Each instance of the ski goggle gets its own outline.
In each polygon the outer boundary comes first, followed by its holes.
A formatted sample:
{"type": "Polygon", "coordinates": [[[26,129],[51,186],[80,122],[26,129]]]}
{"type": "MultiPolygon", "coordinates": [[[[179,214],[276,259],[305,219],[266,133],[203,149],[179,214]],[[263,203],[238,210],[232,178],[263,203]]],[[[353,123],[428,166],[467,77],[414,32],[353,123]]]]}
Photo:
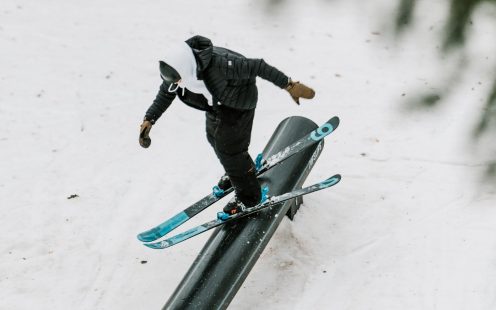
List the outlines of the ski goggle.
{"type": "Polygon", "coordinates": [[[173,67],[162,61],[159,61],[160,73],[161,77],[165,82],[169,84],[169,88],[168,90],[169,92],[173,92],[177,90],[179,86],[178,83],[181,79],[181,77],[179,74],[173,67]]]}

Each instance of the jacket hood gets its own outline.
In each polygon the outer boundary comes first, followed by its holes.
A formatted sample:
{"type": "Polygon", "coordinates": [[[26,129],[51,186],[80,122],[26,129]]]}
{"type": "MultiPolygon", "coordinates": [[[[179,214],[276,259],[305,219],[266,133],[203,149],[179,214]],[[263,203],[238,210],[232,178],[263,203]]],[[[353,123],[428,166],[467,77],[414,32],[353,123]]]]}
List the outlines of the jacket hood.
{"type": "Polygon", "coordinates": [[[164,59],[164,64],[160,61],[161,70],[163,66],[169,65],[179,73],[181,81],[178,85],[193,92],[202,94],[208,98],[210,96],[208,91],[205,86],[204,82],[198,79],[198,71],[199,73],[198,63],[191,47],[185,42],[171,42],[167,47],[166,52],[166,56],[164,59]]]}
{"type": "Polygon", "coordinates": [[[186,43],[192,50],[197,62],[197,72],[201,72],[207,68],[212,58],[213,49],[213,45],[210,39],[199,35],[196,35],[186,40],[186,43]]]}

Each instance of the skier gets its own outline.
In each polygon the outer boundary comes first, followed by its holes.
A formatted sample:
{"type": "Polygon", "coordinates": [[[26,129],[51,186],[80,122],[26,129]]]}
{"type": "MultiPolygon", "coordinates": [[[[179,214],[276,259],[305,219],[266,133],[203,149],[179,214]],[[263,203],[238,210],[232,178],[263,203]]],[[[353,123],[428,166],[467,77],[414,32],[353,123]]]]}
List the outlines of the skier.
{"type": "Polygon", "coordinates": [[[149,135],[151,128],[170,105],[176,96],[187,105],[206,112],[206,132],[208,140],[225,170],[225,174],[217,185],[224,190],[233,185],[236,195],[222,210],[229,214],[233,214],[262,202],[261,188],[256,176],[255,164],[248,153],[255,110],[258,97],[256,82],[257,76],[267,80],[287,91],[298,105],[300,98],[310,99],[314,97],[315,92],[303,84],[293,80],[277,69],[269,65],[262,59],[251,59],[228,49],[214,46],[208,38],[197,35],[183,42],[169,46],[165,61],[159,61],[161,77],[163,81],[155,100],[146,112],[140,131],[139,142],[142,147],[147,148],[152,144],[149,135]]]}

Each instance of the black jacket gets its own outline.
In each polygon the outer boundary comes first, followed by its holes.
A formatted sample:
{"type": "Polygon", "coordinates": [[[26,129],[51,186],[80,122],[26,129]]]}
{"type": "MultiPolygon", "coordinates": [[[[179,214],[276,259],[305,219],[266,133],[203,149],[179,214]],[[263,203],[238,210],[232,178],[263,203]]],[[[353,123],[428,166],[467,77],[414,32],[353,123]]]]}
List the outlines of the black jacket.
{"type": "MultiPolygon", "coordinates": [[[[236,109],[247,110],[256,108],[258,96],[256,81],[257,76],[270,81],[281,88],[287,87],[289,78],[284,73],[269,65],[262,59],[249,59],[240,54],[224,48],[214,46],[208,38],[196,35],[185,42],[192,48],[197,64],[197,78],[204,81],[206,87],[212,96],[213,103],[227,106],[236,109]]],[[[153,103],[147,111],[145,116],[149,120],[156,121],[170,105],[177,95],[182,101],[191,106],[203,110],[208,110],[206,97],[187,91],[183,92],[181,88],[172,93],[168,92],[169,86],[166,82],[163,82],[153,103]]]]}

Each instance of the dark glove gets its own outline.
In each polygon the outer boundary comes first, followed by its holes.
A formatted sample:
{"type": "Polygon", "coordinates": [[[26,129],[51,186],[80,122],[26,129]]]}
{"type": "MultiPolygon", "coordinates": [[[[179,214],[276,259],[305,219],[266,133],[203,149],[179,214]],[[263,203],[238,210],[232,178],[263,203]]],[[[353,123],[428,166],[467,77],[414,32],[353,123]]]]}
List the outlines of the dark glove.
{"type": "Polygon", "coordinates": [[[298,81],[295,82],[290,79],[288,85],[285,89],[288,91],[292,98],[298,105],[300,104],[299,99],[301,98],[308,99],[312,99],[315,95],[315,91],[309,87],[303,84],[298,81]]]}
{"type": "Polygon", "coordinates": [[[141,125],[140,132],[139,141],[140,145],[144,148],[148,148],[150,146],[151,142],[151,140],[149,136],[149,133],[152,127],[153,123],[153,121],[147,120],[145,117],[145,119],[141,125]]]}

